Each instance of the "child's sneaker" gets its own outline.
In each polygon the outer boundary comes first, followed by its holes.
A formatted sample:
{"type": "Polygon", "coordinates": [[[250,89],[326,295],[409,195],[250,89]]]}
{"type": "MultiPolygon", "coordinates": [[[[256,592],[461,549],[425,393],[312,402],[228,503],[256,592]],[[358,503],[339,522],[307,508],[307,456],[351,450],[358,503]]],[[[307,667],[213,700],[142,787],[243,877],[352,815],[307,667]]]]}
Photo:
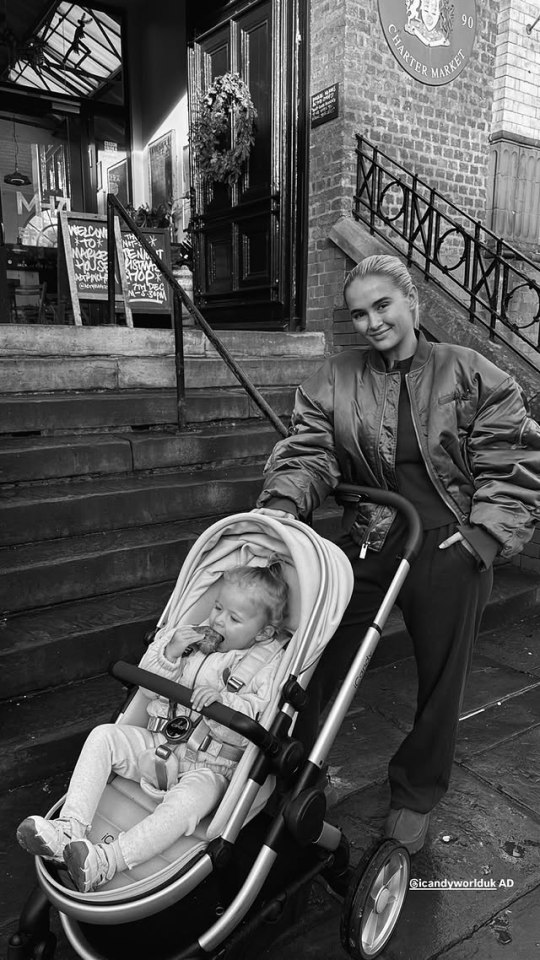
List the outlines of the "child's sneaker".
{"type": "Polygon", "coordinates": [[[23,820],[17,829],[17,839],[22,848],[29,853],[60,864],[63,864],[63,853],[66,845],[78,836],[84,836],[84,827],[75,821],[66,819],[48,820],[40,816],[31,816],[23,820]]]}
{"type": "Polygon", "coordinates": [[[80,892],[85,893],[91,892],[114,876],[116,872],[116,863],[107,856],[106,846],[102,844],[95,844],[85,839],[80,839],[66,844],[64,851],[64,861],[71,878],[80,892]]]}

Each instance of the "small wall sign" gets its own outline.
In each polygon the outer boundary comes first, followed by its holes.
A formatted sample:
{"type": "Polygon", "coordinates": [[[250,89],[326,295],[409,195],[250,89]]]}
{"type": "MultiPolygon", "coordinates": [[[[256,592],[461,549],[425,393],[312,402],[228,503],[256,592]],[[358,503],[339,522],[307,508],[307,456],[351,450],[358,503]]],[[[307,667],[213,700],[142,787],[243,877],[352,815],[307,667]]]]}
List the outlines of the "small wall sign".
{"type": "Polygon", "coordinates": [[[477,19],[475,0],[378,0],[379,14],[385,38],[395,58],[410,75],[422,83],[430,85],[443,85],[451,82],[462,72],[471,54],[475,40],[477,19]]]}
{"type": "Polygon", "coordinates": [[[339,83],[335,83],[330,86],[317,93],[313,94],[311,98],[311,126],[312,128],[337,118],[339,114],[339,83]]]}

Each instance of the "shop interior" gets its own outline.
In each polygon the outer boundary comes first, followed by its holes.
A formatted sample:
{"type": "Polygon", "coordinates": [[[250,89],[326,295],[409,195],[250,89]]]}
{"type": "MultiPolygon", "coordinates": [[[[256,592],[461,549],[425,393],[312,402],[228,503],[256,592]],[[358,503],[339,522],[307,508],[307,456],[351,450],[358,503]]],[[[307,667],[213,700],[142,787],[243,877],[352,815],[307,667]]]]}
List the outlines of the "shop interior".
{"type": "MultiPolygon", "coordinates": [[[[182,262],[189,261],[189,179],[187,149],[187,100],[180,84],[176,86],[176,101],[169,113],[147,125],[149,132],[132,131],[133,96],[126,67],[127,31],[126,5],[118,3],[113,7],[89,6],[61,0],[29,0],[16,4],[0,0],[0,197],[2,229],[0,239],[0,323],[73,323],[69,294],[58,288],[58,213],[78,211],[105,217],[107,193],[113,193],[132,212],[138,211],[140,224],[168,229],[174,256],[182,262]],[[152,174],[148,175],[148,157],[152,158],[152,174]]],[[[108,323],[106,302],[90,301],[82,305],[82,323],[108,323]]],[[[172,317],[138,313],[135,325],[169,326],[172,317]]]]}

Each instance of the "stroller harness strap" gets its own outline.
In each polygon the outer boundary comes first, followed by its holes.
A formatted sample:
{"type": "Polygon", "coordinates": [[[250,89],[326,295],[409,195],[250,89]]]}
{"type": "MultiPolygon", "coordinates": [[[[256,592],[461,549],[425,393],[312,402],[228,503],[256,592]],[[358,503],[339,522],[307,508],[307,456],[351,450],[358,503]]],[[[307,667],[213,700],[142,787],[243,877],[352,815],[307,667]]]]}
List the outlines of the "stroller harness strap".
{"type": "MultiPolygon", "coordinates": [[[[160,790],[167,790],[178,781],[178,760],[174,751],[176,746],[184,745],[183,756],[188,761],[201,763],[200,753],[206,753],[209,761],[219,762],[224,761],[237,763],[243,755],[244,750],[213,735],[207,722],[200,715],[195,721],[185,715],[175,716],[176,706],[172,701],[169,705],[168,716],[153,716],[148,719],[147,729],[156,733],[163,733],[168,743],[159,745],[154,752],[155,781],[160,790]]],[[[257,643],[251,647],[234,667],[234,673],[227,668],[223,672],[222,677],[226,690],[232,693],[237,693],[265,666],[276,656],[289,641],[291,636],[290,631],[284,631],[282,635],[269,641],[257,643]]]]}
{"type": "Polygon", "coordinates": [[[249,649],[247,653],[234,668],[234,672],[230,672],[226,669],[223,673],[223,679],[228,691],[237,692],[251,680],[262,667],[271,662],[274,657],[289,641],[292,635],[288,630],[284,635],[269,642],[263,643],[257,643],[249,649]]]}

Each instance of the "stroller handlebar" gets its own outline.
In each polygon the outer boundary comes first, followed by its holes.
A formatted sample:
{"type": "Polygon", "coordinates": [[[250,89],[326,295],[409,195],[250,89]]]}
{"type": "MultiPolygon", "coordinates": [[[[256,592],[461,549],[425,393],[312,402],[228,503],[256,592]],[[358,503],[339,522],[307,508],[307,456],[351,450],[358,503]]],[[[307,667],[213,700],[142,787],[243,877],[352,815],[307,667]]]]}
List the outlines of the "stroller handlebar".
{"type": "MultiPolygon", "coordinates": [[[[142,687],[189,708],[191,704],[192,689],[132,664],[120,660],[110,665],[109,673],[118,680],[142,687]]],[[[279,749],[279,741],[260,724],[243,713],[216,702],[198,711],[204,716],[223,725],[252,742],[271,756],[279,749]]]]}
{"type": "Polygon", "coordinates": [[[345,510],[352,509],[353,505],[363,501],[394,507],[402,514],[407,524],[407,536],[402,557],[410,563],[415,559],[420,547],[422,535],[422,525],[418,514],[414,506],[405,498],[394,492],[383,489],[369,487],[346,483],[341,483],[334,489],[334,495],[338,503],[344,506],[345,510]]]}

